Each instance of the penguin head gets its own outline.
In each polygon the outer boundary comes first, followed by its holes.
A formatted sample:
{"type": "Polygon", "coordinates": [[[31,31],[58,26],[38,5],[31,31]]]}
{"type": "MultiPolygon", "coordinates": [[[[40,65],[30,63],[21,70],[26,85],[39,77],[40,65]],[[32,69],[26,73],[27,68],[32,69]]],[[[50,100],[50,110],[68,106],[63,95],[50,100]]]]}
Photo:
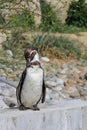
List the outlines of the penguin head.
{"type": "Polygon", "coordinates": [[[27,47],[24,53],[24,55],[25,59],[28,64],[33,61],[38,60],[39,60],[39,56],[37,50],[34,50],[36,49],[31,46],[30,46],[28,47],[27,47]]]}

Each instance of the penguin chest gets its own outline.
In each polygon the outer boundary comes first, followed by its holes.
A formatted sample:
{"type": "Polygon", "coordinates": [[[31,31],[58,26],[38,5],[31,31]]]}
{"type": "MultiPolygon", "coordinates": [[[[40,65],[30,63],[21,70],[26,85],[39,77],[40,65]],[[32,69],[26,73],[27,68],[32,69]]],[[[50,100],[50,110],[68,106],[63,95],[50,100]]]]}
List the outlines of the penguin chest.
{"type": "Polygon", "coordinates": [[[43,77],[43,70],[41,68],[37,67],[32,67],[34,68],[28,68],[27,71],[24,83],[22,87],[21,96],[21,100],[22,104],[26,107],[29,107],[30,108],[37,103],[40,98],[42,93],[42,89],[43,77]]]}

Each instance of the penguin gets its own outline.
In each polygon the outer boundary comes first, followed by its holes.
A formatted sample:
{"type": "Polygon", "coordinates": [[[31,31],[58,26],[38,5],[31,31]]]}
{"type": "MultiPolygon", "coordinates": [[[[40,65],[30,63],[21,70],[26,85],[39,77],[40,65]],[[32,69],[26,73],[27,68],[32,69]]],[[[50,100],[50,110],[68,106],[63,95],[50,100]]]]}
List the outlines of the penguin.
{"type": "Polygon", "coordinates": [[[39,59],[39,55],[37,51],[38,50],[33,50],[35,49],[29,46],[26,50],[25,49],[24,55],[26,62],[26,67],[22,74],[18,85],[16,89],[16,91],[17,101],[19,106],[19,110],[24,110],[29,109],[36,110],[40,110],[37,106],[41,99],[42,104],[43,102],[44,104],[46,93],[46,89],[44,81],[44,71],[42,67],[41,66],[40,60],[39,59]]]}

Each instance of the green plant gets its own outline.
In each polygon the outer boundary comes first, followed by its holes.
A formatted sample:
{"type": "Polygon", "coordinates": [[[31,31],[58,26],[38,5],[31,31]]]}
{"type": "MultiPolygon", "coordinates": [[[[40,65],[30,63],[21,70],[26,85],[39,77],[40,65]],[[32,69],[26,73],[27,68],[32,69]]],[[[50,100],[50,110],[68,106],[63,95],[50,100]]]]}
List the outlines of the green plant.
{"type": "Polygon", "coordinates": [[[13,53],[14,58],[20,57],[21,58],[23,54],[23,49],[24,51],[23,45],[25,40],[22,36],[21,34],[23,33],[19,31],[16,31],[12,33],[12,38],[7,41],[3,43],[3,48],[6,50],[11,50],[13,53]]]}
{"type": "Polygon", "coordinates": [[[66,57],[68,57],[72,55],[75,57],[80,58],[81,54],[81,50],[80,49],[76,43],[75,41],[71,41],[64,37],[58,37],[60,38],[53,36],[52,36],[48,34],[49,35],[45,34],[43,35],[41,35],[35,36],[33,44],[36,48],[37,47],[40,52],[44,52],[41,54],[45,53],[46,54],[47,52],[51,52],[51,56],[52,54],[55,55],[57,57],[59,56],[59,52],[60,52],[66,57]]]}
{"type": "Polygon", "coordinates": [[[69,25],[73,25],[79,27],[86,27],[87,29],[87,3],[86,5],[85,0],[78,0],[80,1],[72,2],[71,4],[68,11],[68,15],[66,19],[66,23],[69,25]]]}
{"type": "Polygon", "coordinates": [[[65,23],[66,24],[61,23],[61,21],[57,18],[56,14],[53,10],[54,6],[53,8],[49,3],[48,5],[45,1],[41,0],[41,6],[42,18],[42,22],[40,26],[40,29],[45,32],[55,32],[66,33],[70,33],[77,32],[81,30],[82,30],[82,29],[75,26],[71,26],[73,25],[69,26],[65,23]]]}
{"type": "Polygon", "coordinates": [[[1,13],[0,16],[0,26],[5,24],[5,20],[3,16],[2,15],[1,13]]]}
{"type": "Polygon", "coordinates": [[[10,3],[15,2],[18,0],[0,0],[0,4],[8,2],[12,2],[10,3]]]}
{"type": "Polygon", "coordinates": [[[20,27],[26,30],[28,30],[35,27],[35,25],[34,16],[29,12],[31,11],[25,10],[20,14],[16,14],[12,16],[10,16],[9,21],[9,26],[15,28],[15,27],[18,28],[20,27]]]}
{"type": "Polygon", "coordinates": [[[22,36],[22,32],[15,32],[14,34],[13,32],[12,39],[9,40],[4,43],[3,42],[3,46],[5,50],[8,49],[12,50],[14,57],[14,58],[18,58],[23,59],[23,55],[24,49],[25,49],[27,45],[32,44],[42,55],[46,55],[50,54],[50,56],[54,57],[54,56],[58,58],[62,58],[64,57],[66,58],[74,56],[72,57],[76,58],[75,57],[79,59],[81,56],[81,51],[79,47],[76,43],[75,41],[71,41],[68,39],[64,37],[57,37],[48,33],[49,34],[45,33],[47,34],[42,33],[41,35],[35,35],[33,40],[30,44],[29,42],[27,43],[26,39],[22,36]]]}
{"type": "Polygon", "coordinates": [[[61,22],[60,23],[60,19],[59,21],[58,19],[55,12],[53,10],[50,4],[48,4],[43,0],[41,2],[41,6],[42,18],[42,22],[40,26],[40,27],[42,30],[43,31],[49,31],[54,32],[62,30],[60,28],[63,26],[61,22]]]}

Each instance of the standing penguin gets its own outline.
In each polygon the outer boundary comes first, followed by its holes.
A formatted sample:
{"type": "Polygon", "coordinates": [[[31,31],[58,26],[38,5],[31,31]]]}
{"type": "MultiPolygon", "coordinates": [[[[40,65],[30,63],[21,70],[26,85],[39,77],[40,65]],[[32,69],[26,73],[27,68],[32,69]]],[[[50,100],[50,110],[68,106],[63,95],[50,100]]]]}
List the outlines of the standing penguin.
{"type": "Polygon", "coordinates": [[[39,107],[38,109],[37,105],[41,99],[42,103],[44,103],[45,99],[46,88],[44,82],[44,72],[42,68],[40,63],[39,58],[38,52],[31,47],[28,47],[25,51],[24,55],[26,60],[26,67],[22,74],[20,81],[16,90],[17,101],[19,105],[19,109],[21,110],[30,109],[35,110],[39,110],[39,107]]]}

